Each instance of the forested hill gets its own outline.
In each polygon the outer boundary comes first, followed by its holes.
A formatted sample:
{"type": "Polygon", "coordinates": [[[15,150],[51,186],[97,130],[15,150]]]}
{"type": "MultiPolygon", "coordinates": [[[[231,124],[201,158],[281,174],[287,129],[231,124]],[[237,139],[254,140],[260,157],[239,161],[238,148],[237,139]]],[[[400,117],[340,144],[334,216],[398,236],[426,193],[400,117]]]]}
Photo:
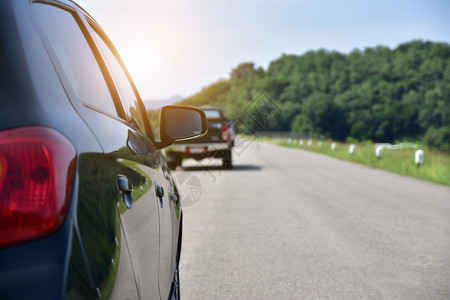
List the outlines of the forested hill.
{"type": "Polygon", "coordinates": [[[251,131],[260,131],[261,127],[246,110],[253,110],[260,97],[271,103],[272,108],[265,117],[264,130],[271,131],[293,131],[304,136],[319,136],[339,140],[344,140],[350,137],[361,140],[371,140],[377,142],[390,142],[407,139],[420,139],[429,145],[450,151],[450,46],[445,43],[413,41],[399,46],[394,50],[380,46],[363,50],[355,50],[348,54],[325,50],[311,51],[299,56],[295,55],[284,55],[270,63],[268,69],[257,68],[250,62],[240,64],[230,72],[230,78],[220,80],[204,88],[196,94],[179,103],[189,105],[215,105],[223,107],[231,118],[237,118],[251,131]]]}

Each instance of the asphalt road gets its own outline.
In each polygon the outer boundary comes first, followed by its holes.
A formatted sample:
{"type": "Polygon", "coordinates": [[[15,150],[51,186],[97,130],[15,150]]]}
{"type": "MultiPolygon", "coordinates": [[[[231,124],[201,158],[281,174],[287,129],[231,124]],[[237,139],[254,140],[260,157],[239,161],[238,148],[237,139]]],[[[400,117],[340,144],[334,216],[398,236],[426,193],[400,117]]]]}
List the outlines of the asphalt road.
{"type": "Polygon", "coordinates": [[[180,270],[181,278],[181,297],[187,299],[450,299],[450,188],[365,167],[305,151],[283,148],[272,145],[244,141],[234,152],[234,170],[224,171],[215,167],[216,161],[204,161],[202,166],[193,160],[187,162],[186,167],[173,173],[176,178],[191,178],[180,185],[184,195],[184,235],[180,270]]]}

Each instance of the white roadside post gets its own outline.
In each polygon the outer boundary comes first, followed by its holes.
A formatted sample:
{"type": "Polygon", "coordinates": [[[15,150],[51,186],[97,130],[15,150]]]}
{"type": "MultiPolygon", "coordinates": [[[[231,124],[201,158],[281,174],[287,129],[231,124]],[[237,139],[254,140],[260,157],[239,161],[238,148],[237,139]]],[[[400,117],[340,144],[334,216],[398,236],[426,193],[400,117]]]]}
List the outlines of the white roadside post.
{"type": "Polygon", "coordinates": [[[380,159],[383,155],[383,147],[379,145],[378,145],[375,150],[375,154],[378,159],[380,159]]]}
{"type": "Polygon", "coordinates": [[[312,139],[309,139],[307,144],[309,148],[310,147],[311,147],[313,142],[312,139]]]}
{"type": "Polygon", "coordinates": [[[424,151],[422,150],[419,150],[415,151],[415,163],[417,167],[417,168],[424,163],[424,151]]]}
{"type": "Polygon", "coordinates": [[[352,143],[349,147],[349,152],[352,156],[355,152],[356,146],[353,144],[352,143]]]}
{"type": "Polygon", "coordinates": [[[304,145],[304,140],[302,139],[299,140],[299,145],[302,146],[304,145]]]}
{"type": "Polygon", "coordinates": [[[336,148],[336,144],[334,141],[331,145],[331,149],[333,152],[336,148]]]}
{"type": "Polygon", "coordinates": [[[292,144],[292,138],[288,138],[288,144],[292,144]]]}

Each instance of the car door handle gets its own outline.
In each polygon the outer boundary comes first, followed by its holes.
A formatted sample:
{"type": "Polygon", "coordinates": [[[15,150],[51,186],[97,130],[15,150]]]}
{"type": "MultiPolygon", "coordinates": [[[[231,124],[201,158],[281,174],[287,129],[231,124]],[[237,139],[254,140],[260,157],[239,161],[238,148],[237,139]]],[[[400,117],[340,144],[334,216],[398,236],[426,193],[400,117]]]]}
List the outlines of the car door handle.
{"type": "Polygon", "coordinates": [[[127,208],[131,208],[132,204],[132,197],[133,187],[131,183],[129,182],[127,177],[123,175],[118,175],[117,178],[117,185],[119,193],[122,195],[123,201],[125,205],[127,208]]]}
{"type": "Polygon", "coordinates": [[[163,187],[157,185],[156,188],[156,193],[157,197],[163,197],[164,195],[164,191],[163,187]]]}
{"type": "Polygon", "coordinates": [[[155,193],[158,198],[160,203],[160,207],[163,208],[163,204],[164,190],[162,186],[159,186],[155,181],[155,193]]]}

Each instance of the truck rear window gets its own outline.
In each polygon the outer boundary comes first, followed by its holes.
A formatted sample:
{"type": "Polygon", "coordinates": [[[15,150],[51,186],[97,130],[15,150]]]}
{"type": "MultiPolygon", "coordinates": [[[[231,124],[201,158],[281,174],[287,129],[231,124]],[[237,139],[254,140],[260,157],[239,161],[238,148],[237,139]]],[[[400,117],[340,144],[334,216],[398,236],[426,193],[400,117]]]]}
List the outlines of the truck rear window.
{"type": "Polygon", "coordinates": [[[206,117],[208,120],[213,119],[220,119],[222,118],[221,113],[220,111],[216,110],[205,110],[204,112],[206,116],[206,117]]]}

